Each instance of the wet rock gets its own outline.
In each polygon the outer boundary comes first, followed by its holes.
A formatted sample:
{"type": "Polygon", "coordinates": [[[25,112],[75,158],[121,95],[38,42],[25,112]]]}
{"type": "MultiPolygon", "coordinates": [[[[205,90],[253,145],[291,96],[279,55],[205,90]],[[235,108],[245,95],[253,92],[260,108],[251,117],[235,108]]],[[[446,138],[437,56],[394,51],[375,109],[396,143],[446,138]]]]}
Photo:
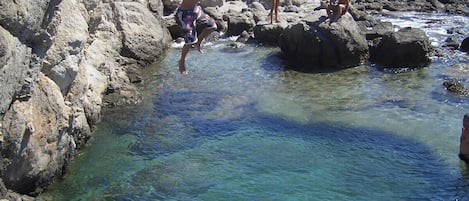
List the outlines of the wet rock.
{"type": "Polygon", "coordinates": [[[370,47],[370,60],[386,68],[408,68],[423,67],[429,65],[431,61],[430,54],[433,50],[429,39],[423,30],[417,28],[407,27],[395,32],[388,32],[381,38],[376,41],[374,46],[370,47]]]}
{"type": "Polygon", "coordinates": [[[249,33],[247,31],[243,31],[239,37],[237,38],[236,42],[242,43],[246,43],[250,38],[251,37],[249,33]]]}
{"type": "Polygon", "coordinates": [[[443,85],[447,90],[448,91],[454,94],[461,95],[461,96],[465,96],[469,95],[469,91],[465,85],[461,82],[455,79],[451,79],[453,80],[448,80],[443,83],[443,85]]]}
{"type": "Polygon", "coordinates": [[[445,44],[442,46],[447,47],[451,49],[455,49],[454,50],[459,48],[459,43],[454,37],[450,36],[445,40],[445,44]]]}

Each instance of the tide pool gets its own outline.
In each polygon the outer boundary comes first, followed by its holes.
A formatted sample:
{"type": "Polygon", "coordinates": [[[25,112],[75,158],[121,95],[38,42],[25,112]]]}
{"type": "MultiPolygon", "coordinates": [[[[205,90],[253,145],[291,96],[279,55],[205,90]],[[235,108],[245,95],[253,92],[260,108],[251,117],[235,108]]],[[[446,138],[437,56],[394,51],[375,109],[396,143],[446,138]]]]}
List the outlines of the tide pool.
{"type": "Polygon", "coordinates": [[[219,41],[205,47],[205,55],[192,50],[187,57],[188,76],[181,76],[177,70],[180,48],[171,48],[163,60],[147,69],[145,82],[141,87],[144,98],[143,104],[116,108],[106,111],[90,143],[74,160],[64,178],[52,185],[39,199],[44,200],[429,200],[469,200],[469,173],[465,164],[458,159],[459,139],[463,116],[469,109],[467,98],[449,94],[442,85],[452,67],[458,63],[467,63],[469,58],[463,54],[453,55],[449,58],[435,58],[431,66],[399,73],[390,72],[367,65],[330,73],[309,74],[288,70],[278,48],[250,45],[237,51],[226,48],[227,41],[219,41]]]}

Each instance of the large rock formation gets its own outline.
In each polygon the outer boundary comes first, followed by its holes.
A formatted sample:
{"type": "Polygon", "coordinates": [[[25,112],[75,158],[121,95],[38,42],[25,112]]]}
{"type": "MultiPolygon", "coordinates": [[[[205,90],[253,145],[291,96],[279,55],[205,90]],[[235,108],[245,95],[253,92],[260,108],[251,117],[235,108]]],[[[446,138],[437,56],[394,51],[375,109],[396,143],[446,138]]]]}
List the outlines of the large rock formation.
{"type": "Polygon", "coordinates": [[[407,27],[395,32],[388,32],[381,38],[376,40],[375,44],[370,49],[370,60],[379,64],[387,68],[407,68],[423,67],[429,65],[431,61],[430,56],[433,48],[428,37],[422,29],[407,27]]]}
{"type": "Polygon", "coordinates": [[[67,1],[55,0],[45,0],[31,1],[17,0],[0,3],[0,106],[0,175],[8,191],[2,191],[1,197],[16,197],[10,194],[14,191],[24,194],[34,195],[41,192],[54,178],[62,174],[77,150],[89,139],[94,125],[98,122],[102,106],[139,102],[140,96],[134,84],[134,76],[128,76],[128,72],[134,72],[140,68],[158,59],[171,41],[171,36],[162,23],[163,4],[153,0],[123,1],[92,0],[88,1],[71,0],[67,1]],[[108,96],[118,97],[118,100],[107,99],[108,96]]]}
{"type": "Polygon", "coordinates": [[[325,13],[319,17],[310,20],[291,25],[283,31],[279,38],[279,46],[283,52],[291,59],[302,63],[302,69],[307,71],[320,69],[331,70],[357,66],[365,62],[368,57],[368,45],[364,35],[360,31],[358,26],[349,13],[341,17],[338,22],[330,23],[324,19],[325,13]]]}

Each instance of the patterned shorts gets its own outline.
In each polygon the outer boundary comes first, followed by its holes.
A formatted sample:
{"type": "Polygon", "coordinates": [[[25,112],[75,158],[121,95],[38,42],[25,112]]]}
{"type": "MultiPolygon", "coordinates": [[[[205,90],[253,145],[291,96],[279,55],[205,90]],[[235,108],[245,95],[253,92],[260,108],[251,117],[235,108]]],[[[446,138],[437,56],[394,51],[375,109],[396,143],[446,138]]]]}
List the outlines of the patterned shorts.
{"type": "Polygon", "coordinates": [[[196,22],[201,23],[205,25],[209,28],[216,29],[217,27],[215,20],[205,13],[203,11],[200,5],[195,5],[194,9],[188,10],[178,9],[177,13],[176,13],[178,21],[184,32],[183,36],[185,40],[185,44],[190,45],[197,43],[198,41],[197,37],[196,22]]]}

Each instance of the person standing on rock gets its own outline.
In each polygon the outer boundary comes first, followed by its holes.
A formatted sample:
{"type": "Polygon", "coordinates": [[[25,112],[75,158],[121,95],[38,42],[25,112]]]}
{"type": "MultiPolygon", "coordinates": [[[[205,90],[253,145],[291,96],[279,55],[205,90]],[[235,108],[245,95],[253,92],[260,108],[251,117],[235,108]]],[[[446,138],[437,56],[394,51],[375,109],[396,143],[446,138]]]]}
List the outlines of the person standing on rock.
{"type": "Polygon", "coordinates": [[[188,74],[185,65],[185,60],[187,55],[189,51],[193,46],[198,49],[199,52],[202,53],[201,44],[204,39],[212,32],[218,28],[214,19],[205,13],[204,13],[200,4],[199,0],[183,0],[178,9],[176,15],[180,25],[183,30],[185,42],[181,52],[181,56],[179,62],[179,69],[180,73],[184,75],[188,74]],[[205,24],[206,26],[200,35],[198,36],[196,28],[196,24],[197,22],[205,24]]]}
{"type": "Polygon", "coordinates": [[[278,17],[278,12],[279,0],[272,0],[272,6],[270,12],[270,23],[273,24],[274,18],[275,18],[275,22],[277,23],[279,22],[278,17]],[[275,14],[275,17],[274,16],[275,14]]]}
{"type": "Polygon", "coordinates": [[[348,11],[349,7],[349,0],[338,0],[338,2],[336,3],[337,0],[330,0],[328,6],[327,4],[326,11],[330,22],[334,22],[338,20],[338,19],[348,11]]]}
{"type": "Polygon", "coordinates": [[[463,118],[463,125],[461,133],[460,142],[460,147],[459,158],[467,163],[469,163],[469,113],[467,114],[465,114],[463,118]]]}

